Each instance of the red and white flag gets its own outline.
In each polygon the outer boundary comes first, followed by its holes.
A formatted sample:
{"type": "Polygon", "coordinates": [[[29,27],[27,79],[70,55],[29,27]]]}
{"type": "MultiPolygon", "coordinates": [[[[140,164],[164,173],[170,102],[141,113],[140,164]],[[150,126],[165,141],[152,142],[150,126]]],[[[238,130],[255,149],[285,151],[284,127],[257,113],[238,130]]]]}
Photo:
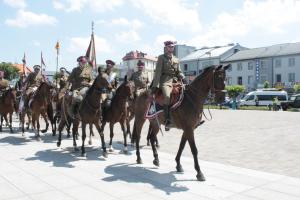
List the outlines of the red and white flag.
{"type": "Polygon", "coordinates": [[[95,48],[94,33],[93,35],[92,33],[91,38],[88,48],[86,52],[86,56],[90,65],[94,68],[96,68],[96,55],[95,48]]]}

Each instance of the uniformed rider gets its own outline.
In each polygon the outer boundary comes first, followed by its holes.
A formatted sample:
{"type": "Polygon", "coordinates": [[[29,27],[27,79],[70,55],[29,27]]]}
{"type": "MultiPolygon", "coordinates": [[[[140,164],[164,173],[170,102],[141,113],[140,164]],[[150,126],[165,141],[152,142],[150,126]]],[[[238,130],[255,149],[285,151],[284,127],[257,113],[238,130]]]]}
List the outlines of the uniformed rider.
{"type": "Polygon", "coordinates": [[[132,80],[134,82],[135,86],[135,93],[134,91],[135,97],[136,97],[144,91],[147,90],[149,82],[148,74],[145,70],[145,63],[143,61],[139,60],[137,64],[137,68],[138,70],[131,75],[130,80],[132,80]]]}

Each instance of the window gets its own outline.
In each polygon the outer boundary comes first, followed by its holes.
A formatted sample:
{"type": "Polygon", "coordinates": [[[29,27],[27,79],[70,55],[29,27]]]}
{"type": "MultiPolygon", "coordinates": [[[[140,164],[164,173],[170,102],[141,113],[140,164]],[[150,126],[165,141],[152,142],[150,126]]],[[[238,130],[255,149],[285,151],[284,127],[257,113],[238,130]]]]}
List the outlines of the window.
{"type": "Polygon", "coordinates": [[[275,66],[276,68],[281,67],[281,59],[276,59],[275,62],[275,66]]]}
{"type": "Polygon", "coordinates": [[[232,63],[229,68],[227,69],[228,73],[230,71],[232,71],[232,63]]]}
{"type": "Polygon", "coordinates": [[[281,74],[276,74],[276,82],[281,82],[281,74]]]}
{"type": "Polygon", "coordinates": [[[295,58],[289,58],[289,62],[288,60],[289,64],[290,67],[295,66],[295,58]]]}
{"type": "Polygon", "coordinates": [[[251,85],[253,82],[253,76],[248,76],[248,85],[251,85]]]}
{"type": "Polygon", "coordinates": [[[295,73],[289,73],[288,76],[288,81],[291,82],[295,82],[295,73]]]}
{"type": "Polygon", "coordinates": [[[248,70],[253,70],[253,62],[251,61],[249,62],[248,63],[248,70]]]}
{"type": "Polygon", "coordinates": [[[225,78],[227,79],[227,85],[232,85],[232,78],[230,77],[225,78]]]}
{"type": "Polygon", "coordinates": [[[246,101],[250,101],[254,100],[254,95],[251,95],[247,97],[246,100],[246,101]]]}
{"type": "Polygon", "coordinates": [[[184,71],[188,71],[188,65],[186,64],[184,64],[184,71]]]}
{"type": "Polygon", "coordinates": [[[241,63],[237,63],[237,71],[242,71],[242,63],[240,62],[241,63]]]}
{"type": "Polygon", "coordinates": [[[242,77],[237,77],[237,83],[238,85],[242,85],[244,83],[242,81],[242,77]]]}

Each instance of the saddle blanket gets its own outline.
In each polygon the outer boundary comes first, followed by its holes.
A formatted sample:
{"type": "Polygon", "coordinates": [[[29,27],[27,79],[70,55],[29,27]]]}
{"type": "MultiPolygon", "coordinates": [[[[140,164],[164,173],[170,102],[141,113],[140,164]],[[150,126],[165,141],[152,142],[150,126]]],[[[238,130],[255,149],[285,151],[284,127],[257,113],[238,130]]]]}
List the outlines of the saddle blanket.
{"type": "MultiPolygon", "coordinates": [[[[152,119],[156,117],[159,114],[163,112],[163,106],[154,101],[152,97],[149,101],[147,109],[144,116],[145,119],[152,119]]],[[[181,92],[177,99],[173,105],[171,105],[171,110],[174,110],[181,105],[184,96],[184,92],[181,92]]]]}

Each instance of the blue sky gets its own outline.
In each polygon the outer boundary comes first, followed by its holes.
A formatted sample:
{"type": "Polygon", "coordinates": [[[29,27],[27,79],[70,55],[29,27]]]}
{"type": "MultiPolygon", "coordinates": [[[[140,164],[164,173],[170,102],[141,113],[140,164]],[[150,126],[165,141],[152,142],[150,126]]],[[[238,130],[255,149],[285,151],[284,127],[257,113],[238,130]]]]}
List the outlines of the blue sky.
{"type": "Polygon", "coordinates": [[[103,63],[107,59],[111,59],[119,63],[124,55],[131,50],[140,50],[154,56],[159,55],[162,51],[164,40],[176,40],[181,44],[191,45],[196,47],[222,45],[230,43],[237,43],[250,48],[289,42],[300,42],[300,0],[231,0],[225,1],[209,0],[74,0],[0,0],[0,28],[1,32],[0,43],[0,61],[21,63],[24,52],[29,66],[40,63],[40,52],[43,51],[44,59],[48,70],[54,70],[56,63],[56,53],[54,47],[58,39],[61,45],[61,51],[59,61],[60,65],[70,69],[76,66],[76,57],[85,54],[88,45],[91,32],[91,21],[95,22],[95,37],[96,43],[97,63],[103,63]]]}

